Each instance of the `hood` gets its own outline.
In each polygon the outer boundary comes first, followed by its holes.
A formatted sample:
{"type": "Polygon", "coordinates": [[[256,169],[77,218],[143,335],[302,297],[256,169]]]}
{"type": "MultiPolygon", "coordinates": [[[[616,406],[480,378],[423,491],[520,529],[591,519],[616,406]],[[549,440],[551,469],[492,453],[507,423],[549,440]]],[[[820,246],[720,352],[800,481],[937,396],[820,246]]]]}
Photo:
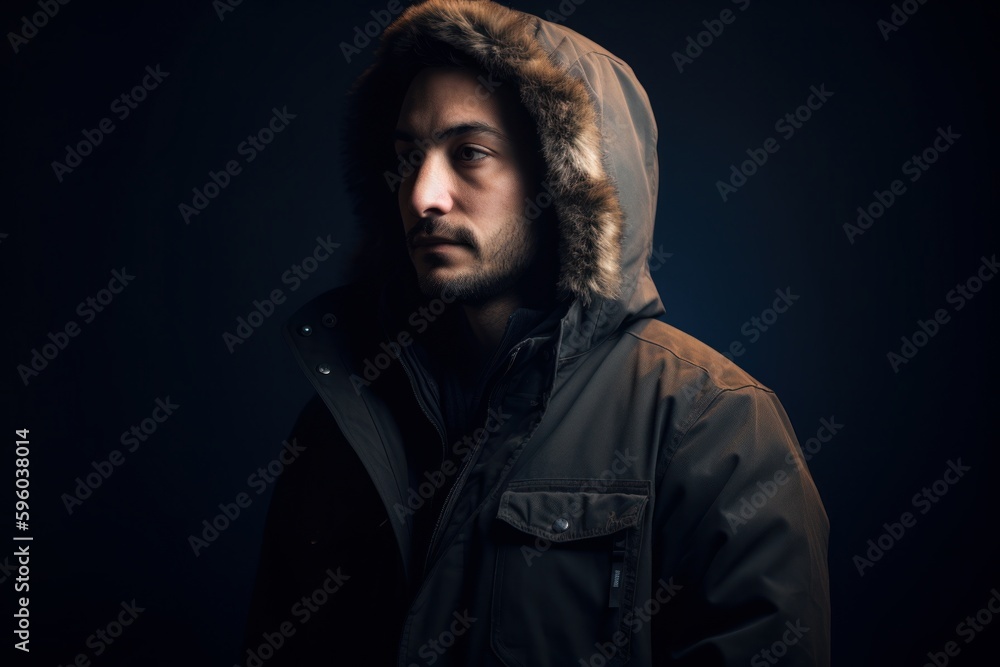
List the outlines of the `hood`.
{"type": "Polygon", "coordinates": [[[517,86],[521,102],[534,120],[547,170],[545,178],[557,219],[559,242],[558,296],[569,303],[560,327],[559,358],[571,357],[601,342],[629,320],[659,316],[665,311],[647,267],[652,245],[658,179],[657,130],[649,99],[629,66],[604,48],[564,26],[484,0],[428,0],[410,6],[383,34],[374,62],[357,81],[350,97],[345,139],[345,177],[360,223],[360,244],[353,261],[352,276],[356,281],[397,274],[401,265],[411,267],[393,188],[398,162],[389,140],[407,86],[414,73],[413,56],[445,46],[458,52],[481,69],[517,86]]]}

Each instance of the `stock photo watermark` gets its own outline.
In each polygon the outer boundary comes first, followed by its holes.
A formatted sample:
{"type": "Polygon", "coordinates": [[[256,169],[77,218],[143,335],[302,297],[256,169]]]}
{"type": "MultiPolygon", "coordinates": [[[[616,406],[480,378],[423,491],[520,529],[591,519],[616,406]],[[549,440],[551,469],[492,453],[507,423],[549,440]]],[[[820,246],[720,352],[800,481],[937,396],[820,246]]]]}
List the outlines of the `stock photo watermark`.
{"type": "Polygon", "coordinates": [[[18,32],[11,31],[6,35],[15,55],[19,53],[21,48],[38,35],[39,30],[48,25],[49,21],[59,14],[61,7],[67,4],[72,0],[38,0],[37,5],[40,10],[33,13],[29,16],[21,16],[21,23],[18,32]]]}
{"type": "MultiPolygon", "coordinates": [[[[408,491],[405,505],[397,502],[393,508],[400,523],[405,525],[407,516],[411,516],[422,507],[444,486],[445,482],[459,472],[460,466],[450,459],[446,458],[437,470],[428,470],[423,473],[424,480],[416,487],[411,486],[408,491]]],[[[452,446],[452,451],[455,456],[461,456],[462,463],[484,436],[497,432],[512,415],[503,412],[502,406],[497,413],[491,406],[487,412],[487,418],[485,426],[477,428],[473,433],[455,441],[452,446]]]]}
{"type": "MultiPolygon", "coordinates": [[[[19,364],[16,369],[23,384],[27,387],[31,380],[37,377],[67,348],[71,340],[82,333],[82,328],[76,321],[71,319],[59,330],[47,334],[48,342],[31,349],[29,363],[19,364]]],[[[90,324],[114,301],[116,296],[122,293],[135,277],[124,267],[110,271],[112,276],[105,288],[100,289],[95,295],[87,297],[77,305],[75,313],[82,318],[84,324],[90,324]]]]}
{"type": "MultiPolygon", "coordinates": [[[[911,362],[924,347],[940,332],[942,327],[951,322],[952,315],[947,308],[937,308],[929,319],[917,319],[916,328],[910,336],[904,335],[900,337],[901,344],[898,351],[889,351],[886,356],[888,362],[894,374],[898,374],[902,366],[911,362]]],[[[958,283],[944,295],[945,302],[957,313],[966,307],[984,287],[986,283],[991,281],[1000,269],[994,253],[989,259],[983,255],[980,259],[980,265],[974,273],[964,281],[958,283]]]]}
{"type": "Polygon", "coordinates": [[[402,12],[404,8],[399,0],[390,0],[384,9],[370,11],[371,20],[362,25],[356,25],[353,30],[352,41],[349,43],[344,41],[340,42],[339,47],[349,65],[353,57],[361,54],[384,30],[392,21],[396,15],[402,12]]]}
{"type": "Polygon", "coordinates": [[[638,633],[648,623],[684,588],[681,584],[675,584],[671,576],[669,580],[659,579],[653,595],[640,605],[635,606],[625,614],[622,620],[625,625],[629,627],[630,633],[620,630],[613,634],[610,641],[604,642],[594,642],[595,651],[587,659],[581,658],[577,661],[581,667],[603,667],[621,651],[628,643],[630,634],[638,633]]]}
{"type": "MultiPolygon", "coordinates": [[[[745,152],[749,159],[742,161],[739,165],[731,164],[729,177],[726,181],[718,180],[716,186],[721,198],[724,203],[741,188],[766,164],[771,156],[780,150],[781,144],[773,137],[767,137],[759,148],[748,148],[745,152]]],[[[810,87],[810,94],[802,105],[778,118],[774,124],[775,131],[780,133],[785,142],[789,140],[812,118],[813,113],[821,109],[835,93],[826,89],[823,83],[818,88],[814,85],[810,87]]]]}
{"type": "Polygon", "coordinates": [[[212,5],[221,23],[224,22],[227,13],[235,11],[237,7],[242,4],[243,0],[213,0],[212,5]]]}
{"type": "MultiPolygon", "coordinates": [[[[705,29],[693,36],[689,35],[686,39],[686,46],[683,52],[675,51],[670,55],[679,73],[683,73],[685,66],[693,64],[695,60],[723,34],[727,25],[732,25],[735,21],[737,16],[732,9],[726,8],[719,13],[719,19],[706,19],[701,22],[705,29]]],[[[732,3],[738,5],[741,12],[745,11],[750,6],[750,0],[731,0],[732,3]]]]}
{"type": "MultiPolygon", "coordinates": [[[[294,603],[288,613],[299,622],[300,626],[306,624],[352,577],[344,573],[339,566],[335,572],[331,567],[325,571],[326,577],[318,587],[294,603]]],[[[236,664],[234,667],[260,667],[274,656],[298,631],[291,620],[282,622],[273,632],[264,631],[261,635],[262,642],[255,648],[247,648],[243,666],[236,664]]]]}
{"type": "MultiPolygon", "coordinates": [[[[610,465],[591,483],[596,493],[603,493],[622,475],[631,469],[635,463],[639,460],[639,456],[632,456],[630,448],[626,448],[622,451],[615,450],[610,465]]],[[[544,537],[536,536],[532,546],[522,545],[520,550],[527,566],[531,567],[534,559],[541,557],[552,548],[554,542],[544,537]]],[[[571,525],[571,519],[577,519],[584,514],[585,508],[582,500],[577,499],[571,503],[566,513],[558,517],[571,525]]],[[[633,525],[638,521],[639,510],[643,509],[641,504],[636,504],[634,514],[617,518],[619,529],[633,525]]]]}
{"type": "MultiPolygon", "coordinates": [[[[244,316],[238,316],[235,320],[235,326],[232,332],[226,330],[222,335],[222,340],[230,354],[233,354],[237,347],[248,341],[253,334],[276,312],[277,308],[286,302],[287,296],[281,288],[274,288],[261,300],[256,299],[252,301],[253,308],[244,316]]],[[[332,242],[330,234],[325,238],[316,236],[316,244],[311,253],[298,262],[293,264],[280,275],[281,284],[289,286],[288,293],[295,293],[332,255],[334,250],[340,247],[340,243],[332,242]]]]}
{"type": "MultiPolygon", "coordinates": [[[[759,315],[754,315],[742,324],[739,332],[746,338],[746,342],[737,338],[730,342],[723,353],[730,361],[734,361],[736,357],[742,356],[747,350],[747,346],[756,343],[778,320],[780,315],[784,314],[800,299],[800,295],[792,293],[790,286],[783,289],[779,288],[774,291],[776,296],[770,307],[763,309],[759,315]]],[[[695,387],[685,387],[685,391],[693,391],[695,387]]]]}
{"type": "MultiPolygon", "coordinates": [[[[103,117],[94,128],[81,130],[82,138],[74,144],[65,146],[63,161],[53,160],[51,166],[58,182],[62,183],[65,176],[81,166],[84,158],[92,154],[97,147],[102,144],[106,137],[115,131],[116,127],[111,118],[103,117]]],[[[119,121],[125,121],[130,115],[170,74],[161,70],[159,63],[155,67],[149,66],[144,69],[146,73],[138,84],[114,99],[110,105],[110,111],[116,115],[119,121]]]]}
{"type": "MultiPolygon", "coordinates": [[[[114,474],[116,468],[124,464],[125,456],[119,449],[110,451],[106,459],[91,461],[92,471],[84,476],[75,478],[76,485],[71,493],[62,493],[61,499],[69,516],[114,474]]],[[[163,399],[157,398],[154,402],[155,406],[150,415],[121,434],[120,441],[129,453],[135,452],[141,444],[147,441],[158,429],[181,406],[172,402],[169,395],[163,399]]]]}
{"type": "MultiPolygon", "coordinates": [[[[857,208],[857,217],[854,224],[844,222],[842,227],[849,243],[854,246],[856,237],[861,236],[873,226],[894,204],[907,191],[907,187],[901,179],[894,179],[885,191],[873,190],[874,200],[868,204],[857,208]]],[[[926,171],[927,172],[943,153],[947,152],[962,135],[953,131],[950,124],[947,129],[938,127],[936,137],[932,140],[931,144],[918,154],[914,154],[901,165],[902,174],[909,177],[909,183],[916,183],[926,171]]]]}
{"type": "MultiPolygon", "coordinates": [[[[199,215],[230,185],[234,178],[241,174],[244,168],[238,159],[233,158],[227,161],[219,171],[208,170],[208,179],[202,187],[192,187],[192,197],[190,203],[182,202],[177,206],[185,225],[190,224],[191,218],[199,215]]],[[[283,132],[297,115],[288,112],[286,105],[280,109],[272,107],[272,116],[264,126],[238,144],[235,150],[238,157],[243,157],[246,164],[253,162],[274,140],[277,134],[283,132]]]]}
{"type": "MultiPolygon", "coordinates": [[[[397,141],[408,145],[412,144],[413,148],[397,153],[397,164],[394,172],[384,171],[383,176],[390,191],[394,193],[406,178],[413,174],[416,168],[422,164],[428,152],[436,145],[447,139],[449,135],[445,133],[444,135],[436,135],[430,138],[414,137],[398,137],[397,141]]],[[[477,76],[478,83],[474,92],[463,99],[460,108],[475,110],[479,108],[482,100],[488,99],[503,82],[494,80],[492,73],[477,76]]]]}
{"type": "MultiPolygon", "coordinates": [[[[918,516],[909,511],[902,513],[897,521],[883,523],[884,532],[877,537],[867,541],[867,550],[860,554],[854,555],[852,559],[860,577],[864,577],[866,569],[870,569],[898,544],[908,530],[915,527],[918,516]]],[[[911,497],[911,505],[922,515],[926,515],[948,492],[957,483],[973,468],[962,464],[961,457],[953,460],[948,460],[941,478],[924,487],[911,497]]]]}
{"type": "MultiPolygon", "coordinates": [[[[452,619],[449,628],[440,632],[437,637],[430,639],[419,647],[417,652],[426,665],[433,665],[458,641],[479,618],[472,616],[467,608],[462,612],[452,611],[452,619]]],[[[415,663],[410,663],[409,667],[420,667],[415,663]]]]}
{"type": "MultiPolygon", "coordinates": [[[[199,535],[192,534],[188,535],[188,543],[195,557],[200,556],[201,552],[206,549],[220,537],[221,533],[228,529],[239,517],[244,510],[250,507],[254,499],[246,492],[239,492],[231,502],[217,504],[220,512],[212,517],[201,521],[202,529],[199,535]]],[[[293,464],[307,447],[298,444],[294,437],[291,442],[283,441],[279,455],[265,466],[261,466],[247,478],[246,485],[259,496],[281,475],[287,465],[293,464]]]]}
{"type": "MultiPolygon", "coordinates": [[[[787,484],[795,474],[803,471],[794,453],[790,451],[784,458],[789,470],[779,469],[769,478],[756,482],[754,491],[741,497],[735,511],[723,512],[732,533],[736,535],[741,527],[748,524],[778,493],[780,488],[787,484]]],[[[844,428],[844,424],[838,423],[832,415],[829,419],[822,418],[815,435],[807,439],[800,447],[804,459],[808,461],[821,451],[823,445],[829,443],[840,430],[844,428]]]]}
{"type": "MultiPolygon", "coordinates": [[[[349,378],[356,393],[359,397],[363,387],[368,387],[380,377],[381,373],[389,367],[394,361],[399,359],[403,349],[414,343],[413,333],[407,329],[401,329],[392,340],[380,342],[379,346],[382,351],[371,357],[366,357],[361,364],[362,376],[354,373],[349,378]]],[[[409,314],[407,321],[414,329],[416,334],[421,334],[444,313],[447,307],[457,299],[446,286],[438,296],[409,314]]]]}
{"type": "MultiPolygon", "coordinates": [[[[971,614],[957,624],[954,631],[967,645],[976,639],[992,622],[995,616],[1000,615],[1000,591],[993,587],[990,591],[990,596],[982,608],[971,614]]],[[[946,667],[952,659],[961,653],[962,646],[957,642],[952,640],[945,643],[941,651],[927,651],[928,660],[923,667],[946,667]]]]}
{"type": "Polygon", "coordinates": [[[755,654],[750,661],[751,667],[765,667],[776,664],[786,655],[790,647],[796,645],[805,634],[809,632],[810,628],[802,624],[802,620],[798,619],[793,623],[789,621],[785,621],[785,629],[780,638],[776,639],[771,645],[755,654]]]}
{"type": "Polygon", "coordinates": [[[921,6],[925,4],[928,0],[902,0],[904,2],[891,4],[891,10],[888,19],[880,19],[875,23],[884,41],[888,41],[890,36],[907,23],[910,18],[917,13],[921,6]]]}
{"type": "MultiPolygon", "coordinates": [[[[93,657],[100,657],[122,636],[126,628],[130,627],[146,608],[137,606],[136,600],[132,598],[131,602],[122,601],[120,605],[121,609],[113,619],[85,639],[85,646],[91,650],[93,657]]],[[[90,654],[82,652],[77,654],[71,662],[67,663],[65,667],[89,667],[91,660],[90,654]]],[[[61,663],[58,667],[64,667],[61,663]]]]}

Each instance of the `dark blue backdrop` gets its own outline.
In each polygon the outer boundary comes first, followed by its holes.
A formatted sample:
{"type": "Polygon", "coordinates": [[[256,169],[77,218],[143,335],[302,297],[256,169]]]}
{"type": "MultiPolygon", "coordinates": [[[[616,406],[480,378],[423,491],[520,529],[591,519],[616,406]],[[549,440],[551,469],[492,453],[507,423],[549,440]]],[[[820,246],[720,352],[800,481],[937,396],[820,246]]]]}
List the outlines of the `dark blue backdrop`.
{"type": "MultiPolygon", "coordinates": [[[[355,31],[396,3],[214,2],[51,3],[48,18],[37,1],[19,0],[4,5],[4,214],[0,225],[7,380],[2,412],[4,512],[14,509],[14,429],[30,428],[31,655],[2,646],[2,664],[69,664],[82,652],[97,665],[229,665],[236,661],[271,485],[249,486],[248,477],[271,460],[311,391],[279,337],[280,322],[311,297],[341,283],[354,233],[337,163],[344,92],[373,55],[355,31]],[[253,502],[211,543],[194,553],[188,538],[243,491],[253,502]],[[243,343],[227,345],[223,336],[276,288],[287,298],[243,343]],[[144,609],[112,644],[88,638],[133,600],[144,609]],[[342,245],[304,281],[284,274],[314,251],[318,236],[342,245]],[[286,127],[248,161],[247,136],[267,126],[275,110],[286,114],[286,127]],[[206,203],[192,199],[232,159],[241,169],[206,203]],[[94,489],[74,490],[96,467],[112,472],[94,489]],[[208,204],[186,220],[178,206],[208,204]],[[120,442],[134,424],[145,439],[120,442]],[[342,41],[363,45],[345,57],[342,41]],[[135,277],[111,284],[114,271],[135,277]],[[103,464],[116,449],[121,465],[103,464]]],[[[512,6],[563,21],[630,62],[649,93],[659,122],[661,175],[654,274],[671,323],[725,352],[737,341],[737,363],[778,392],[804,445],[826,418],[844,425],[809,461],[830,516],[835,663],[852,665],[921,664],[952,640],[961,648],[954,664],[977,665],[1000,648],[1000,621],[960,636],[958,622],[982,609],[1000,582],[996,533],[996,315],[1000,282],[968,283],[971,299],[947,296],[997,253],[995,190],[995,5],[938,0],[852,4],[715,0],[683,3],[523,0],[512,6]],[[912,499],[958,460],[970,469],[922,514],[912,499]],[[858,560],[906,510],[916,523],[860,574],[858,560]],[[785,288],[800,298],[774,321],[765,311],[785,288]],[[925,170],[905,163],[934,145],[939,129],[952,137],[926,156],[925,170]],[[933,336],[916,333],[941,308],[944,312],[933,336]],[[874,216],[856,229],[860,206],[874,216]],[[894,366],[886,354],[916,354],[894,366]],[[781,119],[799,110],[798,128],[781,119]]],[[[0,535],[0,583],[10,639],[16,573],[10,569],[15,543],[0,535]]]]}

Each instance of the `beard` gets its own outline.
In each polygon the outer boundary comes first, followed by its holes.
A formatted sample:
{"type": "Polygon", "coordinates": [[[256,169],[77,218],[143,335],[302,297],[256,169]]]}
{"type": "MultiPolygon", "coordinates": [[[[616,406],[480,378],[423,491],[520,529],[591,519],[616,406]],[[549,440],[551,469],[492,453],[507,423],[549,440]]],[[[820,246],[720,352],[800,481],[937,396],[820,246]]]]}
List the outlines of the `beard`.
{"type": "Polygon", "coordinates": [[[419,222],[406,236],[408,247],[413,251],[412,243],[415,237],[422,234],[443,236],[464,244],[473,259],[462,263],[467,265],[459,275],[446,276],[435,268],[448,266],[453,260],[432,254],[424,256],[415,266],[418,287],[425,297],[438,297],[446,291],[458,302],[470,305],[481,305],[511,290],[528,271],[535,257],[536,245],[534,224],[527,223],[521,218],[514,218],[489,238],[479,241],[466,229],[452,227],[437,218],[427,218],[419,222]]]}

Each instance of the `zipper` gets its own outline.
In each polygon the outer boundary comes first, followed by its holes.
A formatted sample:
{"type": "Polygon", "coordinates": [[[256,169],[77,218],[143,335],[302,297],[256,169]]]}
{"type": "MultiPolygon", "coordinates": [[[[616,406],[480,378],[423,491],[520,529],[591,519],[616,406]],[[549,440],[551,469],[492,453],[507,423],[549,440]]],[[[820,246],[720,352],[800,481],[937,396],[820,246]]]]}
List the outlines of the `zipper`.
{"type": "Polygon", "coordinates": [[[400,363],[410,382],[416,401],[427,418],[431,422],[438,434],[441,444],[442,462],[446,456],[446,450],[447,446],[445,433],[437,420],[431,414],[419,392],[417,389],[415,376],[408,367],[406,362],[403,358],[404,354],[401,350],[399,357],[400,363]]]}
{"type": "MultiPolygon", "coordinates": [[[[415,376],[408,366],[407,358],[409,357],[409,350],[404,346],[397,355],[400,364],[408,378],[416,400],[422,411],[438,433],[441,444],[442,461],[446,455],[446,449],[447,445],[444,431],[437,420],[433,417],[422,398],[417,388],[415,376]]],[[[382,333],[386,339],[391,341],[392,339],[386,330],[386,321],[380,321],[382,333]]]]}
{"type": "MultiPolygon", "coordinates": [[[[473,449],[465,459],[455,482],[449,490],[433,528],[424,562],[424,578],[427,574],[430,566],[430,558],[436,543],[438,533],[444,518],[450,509],[452,499],[461,487],[474,459],[478,453],[480,444],[488,437],[488,433],[484,427],[484,432],[481,438],[474,443],[473,449]]],[[[519,351],[528,341],[524,341],[513,348],[511,356],[506,368],[491,391],[487,404],[488,412],[493,405],[493,400],[501,386],[506,387],[502,382],[513,366],[519,351]]]]}

